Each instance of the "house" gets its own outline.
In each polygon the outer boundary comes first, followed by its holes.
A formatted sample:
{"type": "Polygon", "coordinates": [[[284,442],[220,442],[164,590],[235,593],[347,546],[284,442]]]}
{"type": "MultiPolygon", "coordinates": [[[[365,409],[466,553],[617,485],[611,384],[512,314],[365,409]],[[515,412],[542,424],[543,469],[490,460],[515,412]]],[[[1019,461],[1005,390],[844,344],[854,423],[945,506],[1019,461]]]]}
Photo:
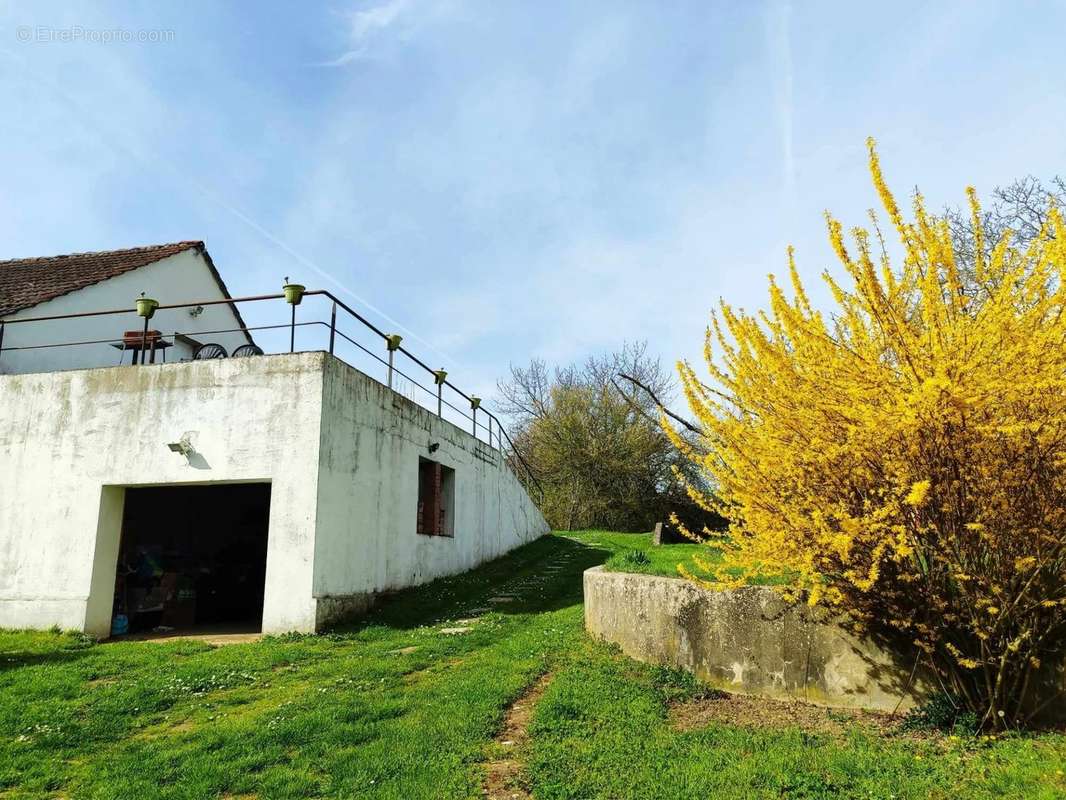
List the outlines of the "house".
{"type": "MultiPolygon", "coordinates": [[[[0,359],[8,374],[0,374],[0,627],[77,629],[102,638],[129,628],[313,633],[367,609],[381,594],[472,568],[548,531],[546,523],[512,468],[500,423],[437,373],[436,395],[426,408],[392,390],[392,357],[403,357],[408,374],[429,369],[327,292],[308,292],[327,309],[321,349],[280,353],[238,358],[192,359],[191,343],[219,340],[218,330],[233,330],[231,344],[248,340],[243,323],[200,242],[114,252],[0,263],[0,303],[7,321],[0,359]],[[78,355],[52,353],[60,348],[7,350],[32,344],[116,338],[145,320],[127,309],[144,289],[163,304],[149,322],[165,342],[188,338],[183,357],[140,361],[109,345],[86,345],[78,355]],[[365,354],[380,348],[377,378],[350,365],[340,343],[360,343],[365,354]],[[68,319],[38,319],[98,310],[119,313],[68,319]],[[448,404],[469,411],[447,418],[448,404]],[[38,322],[11,322],[29,311],[38,322]]],[[[300,298],[276,295],[258,299],[259,314],[271,307],[284,328],[294,319],[300,298]]]]}
{"type": "MultiPolygon", "coordinates": [[[[123,332],[141,332],[141,320],[134,311],[134,302],[142,294],[165,298],[168,304],[227,299],[231,297],[203,242],[189,241],[129,249],[0,261],[0,321],[61,316],[81,312],[128,308],[129,315],[82,317],[54,320],[51,325],[5,324],[0,345],[0,373],[16,373],[116,365],[134,356],[123,344],[123,332]],[[48,346],[64,342],[62,347],[48,346]]],[[[252,342],[237,306],[223,304],[159,310],[152,320],[152,328],[169,338],[155,356],[168,362],[191,357],[199,342],[184,333],[193,330],[226,331],[212,335],[211,341],[231,349],[252,342]]]]}

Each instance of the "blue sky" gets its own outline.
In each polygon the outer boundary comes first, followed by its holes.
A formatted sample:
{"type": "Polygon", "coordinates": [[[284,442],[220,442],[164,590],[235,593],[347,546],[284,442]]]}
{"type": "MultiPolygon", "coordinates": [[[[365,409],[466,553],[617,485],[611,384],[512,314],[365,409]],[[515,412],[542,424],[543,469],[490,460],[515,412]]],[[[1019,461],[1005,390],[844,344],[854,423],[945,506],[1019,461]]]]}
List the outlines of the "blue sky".
{"type": "Polygon", "coordinates": [[[860,223],[875,199],[865,170],[863,139],[876,136],[890,182],[900,194],[919,184],[933,206],[960,202],[967,182],[983,191],[1028,173],[1044,177],[1066,171],[1065,3],[982,2],[518,2],[450,0],[372,0],[328,3],[220,4],[191,1],[179,3],[0,3],[0,176],[0,259],[203,238],[234,294],[275,291],[284,276],[336,291],[386,329],[407,331],[412,349],[447,367],[460,385],[487,395],[510,361],[569,361],[631,339],[645,339],[667,360],[698,356],[708,312],[721,296],[749,310],[765,303],[767,273],[783,271],[785,245],[795,243],[801,273],[812,286],[831,260],[821,214],[829,207],[848,224],[860,223]],[[159,42],[41,41],[71,29],[171,32],[159,42]]]}

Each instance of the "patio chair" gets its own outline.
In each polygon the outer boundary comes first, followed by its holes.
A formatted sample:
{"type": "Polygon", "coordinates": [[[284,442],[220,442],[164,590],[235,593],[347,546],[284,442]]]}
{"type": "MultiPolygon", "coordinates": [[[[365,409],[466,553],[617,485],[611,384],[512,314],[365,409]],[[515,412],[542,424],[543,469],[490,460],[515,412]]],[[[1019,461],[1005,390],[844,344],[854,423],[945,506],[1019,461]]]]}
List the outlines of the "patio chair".
{"type": "Polygon", "coordinates": [[[219,344],[215,343],[205,343],[197,347],[193,355],[193,360],[203,360],[221,358],[226,358],[228,354],[225,348],[219,344]]]}

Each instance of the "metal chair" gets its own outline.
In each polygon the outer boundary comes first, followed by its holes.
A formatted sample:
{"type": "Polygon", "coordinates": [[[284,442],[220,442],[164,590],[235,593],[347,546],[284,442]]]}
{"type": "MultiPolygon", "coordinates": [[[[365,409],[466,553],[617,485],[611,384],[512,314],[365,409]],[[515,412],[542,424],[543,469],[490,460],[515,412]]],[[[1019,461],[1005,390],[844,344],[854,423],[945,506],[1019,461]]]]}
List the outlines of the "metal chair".
{"type": "Polygon", "coordinates": [[[264,351],[258,345],[252,344],[244,344],[235,349],[232,353],[230,357],[245,357],[250,356],[263,355],[264,351]]]}
{"type": "Polygon", "coordinates": [[[203,360],[221,358],[226,358],[228,354],[224,347],[216,343],[205,343],[197,347],[193,355],[193,360],[203,360]]]}

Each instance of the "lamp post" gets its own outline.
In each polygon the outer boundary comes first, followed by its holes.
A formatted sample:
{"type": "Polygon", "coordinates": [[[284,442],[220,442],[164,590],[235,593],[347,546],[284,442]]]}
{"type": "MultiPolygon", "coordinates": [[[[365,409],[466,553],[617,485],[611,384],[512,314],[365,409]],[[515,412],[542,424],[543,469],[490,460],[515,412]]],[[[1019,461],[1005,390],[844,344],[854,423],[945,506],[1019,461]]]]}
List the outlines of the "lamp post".
{"type": "Polygon", "coordinates": [[[438,417],[442,419],[442,397],[443,387],[448,373],[442,368],[433,372],[437,386],[438,402],[438,417]]]}
{"type": "Polygon", "coordinates": [[[286,302],[290,304],[291,308],[290,341],[290,353],[294,353],[295,322],[296,306],[300,304],[306,288],[303,284],[290,283],[290,279],[286,275],[283,290],[286,302]]]}
{"type": "Polygon", "coordinates": [[[140,296],[136,301],[136,313],[144,319],[140,352],[140,364],[145,364],[145,353],[147,346],[148,325],[155,312],[159,305],[158,301],[152,298],[146,297],[145,292],[142,291],[140,296]]]}
{"type": "Polygon", "coordinates": [[[395,353],[400,347],[403,337],[398,334],[390,334],[385,337],[388,351],[388,371],[387,382],[388,388],[393,389],[394,357],[395,353]]]}

